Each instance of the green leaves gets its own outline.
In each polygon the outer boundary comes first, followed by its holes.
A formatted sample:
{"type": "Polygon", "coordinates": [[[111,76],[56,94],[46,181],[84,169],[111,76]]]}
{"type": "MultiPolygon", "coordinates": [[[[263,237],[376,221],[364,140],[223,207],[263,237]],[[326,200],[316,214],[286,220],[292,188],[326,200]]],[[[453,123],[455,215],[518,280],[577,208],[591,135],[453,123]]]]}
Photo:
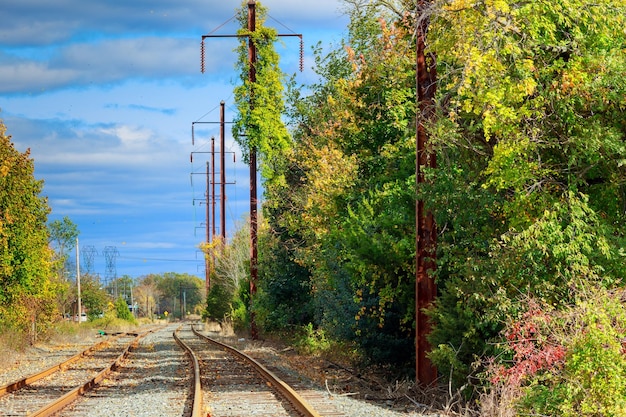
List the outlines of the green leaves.
{"type": "Polygon", "coordinates": [[[267,286],[273,306],[279,306],[283,291],[298,285],[309,290],[301,303],[316,306],[315,326],[322,325],[328,335],[354,340],[370,360],[389,360],[381,346],[412,344],[412,317],[414,306],[414,213],[417,194],[436,215],[438,235],[437,280],[440,293],[430,316],[434,325],[431,336],[432,356],[442,373],[463,385],[480,355],[495,352],[504,324],[524,310],[528,294],[559,311],[578,301],[586,287],[613,288],[626,274],[624,220],[626,169],[625,120],[626,98],[626,11],[623,1],[543,0],[521,3],[508,0],[450,0],[429,3],[428,52],[436,53],[438,80],[435,115],[427,127],[431,149],[437,153],[438,167],[425,172],[430,182],[415,188],[415,92],[414,17],[410,2],[402,2],[408,13],[385,14],[391,3],[375,1],[349,11],[352,19],[344,47],[317,59],[322,80],[307,97],[292,95],[293,144],[274,172],[286,181],[279,186],[269,188],[266,211],[268,225],[267,286]]]}
{"type": "Polygon", "coordinates": [[[433,354],[443,372],[463,361],[467,373],[476,357],[491,349],[490,343],[500,338],[498,331],[506,317],[524,308],[523,299],[528,293],[560,309],[576,299],[576,293],[589,286],[613,287],[625,274],[623,260],[618,254],[625,241],[620,225],[626,220],[623,209],[626,199],[622,191],[626,172],[623,168],[625,123],[621,109],[624,105],[626,56],[625,7],[623,1],[542,0],[522,3],[505,0],[451,0],[432,10],[429,49],[437,54],[440,79],[438,117],[430,131],[443,162],[435,173],[437,184],[425,190],[437,216],[439,230],[443,230],[439,240],[438,273],[442,293],[432,314],[435,324],[432,340],[436,348],[433,354]],[[451,180],[462,173],[474,187],[451,180]],[[477,195],[492,207],[475,206],[477,195]],[[458,209],[451,214],[447,208],[453,202],[458,209]],[[468,329],[461,337],[458,329],[468,329]],[[447,347],[453,346],[454,359],[447,347]]]}
{"type": "Polygon", "coordinates": [[[55,312],[48,306],[54,306],[53,286],[50,280],[50,253],[48,249],[48,236],[46,226],[47,215],[49,210],[46,200],[40,196],[43,182],[33,179],[34,167],[28,151],[23,154],[16,151],[6,133],[6,127],[0,121],[0,326],[8,326],[23,329],[30,328],[30,322],[37,320],[43,326],[50,321],[55,312]]]}
{"type": "Polygon", "coordinates": [[[285,77],[279,67],[279,57],[274,48],[274,43],[278,38],[275,30],[264,26],[266,10],[257,2],[257,17],[255,31],[251,33],[247,28],[247,1],[244,5],[239,12],[239,18],[242,28],[238,33],[241,37],[237,67],[240,71],[241,84],[234,89],[238,112],[234,121],[233,130],[234,139],[241,145],[245,160],[249,157],[251,149],[260,154],[260,171],[267,182],[280,184],[284,181],[281,176],[283,161],[291,146],[291,139],[281,117],[285,114],[284,87],[285,77]],[[249,77],[251,69],[248,54],[248,41],[252,42],[256,51],[256,59],[253,70],[256,79],[253,83],[249,77]]]}

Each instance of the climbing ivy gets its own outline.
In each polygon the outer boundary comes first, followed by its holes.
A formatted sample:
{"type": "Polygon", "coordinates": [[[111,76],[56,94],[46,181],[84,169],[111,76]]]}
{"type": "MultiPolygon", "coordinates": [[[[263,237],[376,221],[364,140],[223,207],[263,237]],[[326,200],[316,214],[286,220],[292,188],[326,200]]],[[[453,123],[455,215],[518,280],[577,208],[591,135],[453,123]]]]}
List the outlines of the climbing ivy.
{"type": "Polygon", "coordinates": [[[262,176],[268,183],[283,182],[281,170],[285,155],[291,147],[291,140],[281,116],[285,113],[284,88],[285,75],[279,67],[279,56],[274,47],[277,37],[275,29],[264,26],[267,12],[260,2],[256,2],[256,23],[254,32],[248,31],[248,7],[245,1],[237,16],[242,28],[238,32],[240,39],[237,66],[240,73],[241,84],[235,87],[234,91],[238,112],[234,122],[233,133],[235,139],[241,147],[245,159],[249,159],[251,149],[259,153],[260,161],[259,165],[262,176]],[[251,69],[248,54],[248,41],[253,43],[256,53],[256,62],[251,69]],[[252,68],[256,74],[256,81],[252,83],[248,77],[252,68]]]}

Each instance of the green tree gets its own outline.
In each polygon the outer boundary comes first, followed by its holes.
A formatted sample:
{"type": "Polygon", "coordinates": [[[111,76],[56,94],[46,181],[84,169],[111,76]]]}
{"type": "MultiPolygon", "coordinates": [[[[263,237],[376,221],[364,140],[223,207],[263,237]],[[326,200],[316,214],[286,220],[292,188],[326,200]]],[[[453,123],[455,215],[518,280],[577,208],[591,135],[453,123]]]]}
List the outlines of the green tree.
{"type": "Polygon", "coordinates": [[[135,321],[134,317],[128,306],[127,302],[121,296],[115,301],[114,306],[117,318],[131,322],[135,321]]]}
{"type": "MultiPolygon", "coordinates": [[[[102,288],[98,278],[87,274],[81,274],[81,301],[82,305],[86,310],[89,318],[94,319],[105,313],[107,306],[111,299],[106,289],[102,288]]],[[[73,291],[75,295],[77,293],[73,291]]]]}
{"type": "Polygon", "coordinates": [[[203,281],[196,276],[171,272],[152,276],[161,295],[160,307],[161,311],[168,311],[172,317],[185,317],[182,313],[183,308],[186,304],[187,312],[199,314],[202,310],[205,298],[203,281]]]}
{"type": "Polygon", "coordinates": [[[65,272],[69,272],[67,266],[68,261],[70,258],[70,251],[75,247],[76,241],[79,235],[79,231],[77,226],[68,216],[64,216],[62,220],[55,220],[48,223],[49,242],[54,249],[54,254],[53,259],[55,272],[58,274],[60,280],[66,280],[65,272]]]}
{"type": "Polygon", "coordinates": [[[48,223],[49,245],[52,250],[52,267],[54,276],[54,280],[57,286],[57,301],[59,308],[65,316],[71,302],[72,294],[69,290],[70,286],[70,278],[75,278],[75,269],[70,267],[71,251],[75,246],[79,231],[77,225],[73,223],[69,217],[64,216],[62,220],[55,220],[48,223]]]}
{"type": "Polygon", "coordinates": [[[470,4],[462,0],[445,2],[431,9],[430,49],[438,55],[440,78],[438,120],[431,128],[434,146],[444,158],[435,176],[444,182],[423,190],[427,200],[440,209],[446,201],[459,203],[457,210],[435,210],[441,230],[438,280],[442,293],[432,314],[436,326],[432,336],[433,356],[445,376],[457,370],[461,384],[478,357],[493,350],[504,322],[524,309],[523,300],[529,295],[562,308],[576,301],[580,288],[615,285],[626,273],[620,254],[624,245],[623,221],[625,200],[623,193],[625,156],[623,107],[626,85],[624,81],[625,5],[620,1],[604,0],[593,4],[583,1],[540,1],[520,4],[510,1],[481,1],[470,4]]]}
{"type": "Polygon", "coordinates": [[[48,245],[48,235],[46,225],[49,209],[46,199],[40,196],[43,182],[34,179],[34,164],[27,151],[23,154],[15,150],[4,124],[0,121],[0,326],[8,326],[23,330],[30,329],[33,341],[39,328],[45,328],[57,314],[54,301],[56,288],[50,279],[51,271],[51,255],[48,245]]]}
{"type": "Polygon", "coordinates": [[[203,313],[203,318],[213,320],[221,323],[231,310],[231,306],[232,294],[228,293],[224,287],[219,283],[213,283],[207,296],[206,308],[203,313]]]}
{"type": "MultiPolygon", "coordinates": [[[[351,9],[350,37],[344,48],[316,57],[323,82],[313,87],[313,95],[302,97],[293,89],[291,99],[294,149],[286,158],[285,173],[286,187],[269,189],[264,207],[270,229],[263,250],[267,265],[261,287],[267,286],[266,298],[273,301],[268,306],[287,305],[290,294],[299,294],[302,306],[313,307],[315,326],[322,326],[331,336],[354,341],[371,361],[403,363],[411,360],[413,303],[414,189],[415,154],[414,145],[415,89],[414,61],[410,46],[412,31],[406,22],[397,22],[375,4],[351,9]]],[[[266,309],[274,315],[284,312],[285,316],[270,323],[297,323],[303,309],[266,309]]]]}
{"type": "Polygon", "coordinates": [[[128,275],[124,275],[119,277],[114,280],[109,282],[107,289],[108,293],[113,295],[115,297],[119,297],[124,299],[130,305],[134,301],[133,292],[135,285],[134,279],[128,275]]]}

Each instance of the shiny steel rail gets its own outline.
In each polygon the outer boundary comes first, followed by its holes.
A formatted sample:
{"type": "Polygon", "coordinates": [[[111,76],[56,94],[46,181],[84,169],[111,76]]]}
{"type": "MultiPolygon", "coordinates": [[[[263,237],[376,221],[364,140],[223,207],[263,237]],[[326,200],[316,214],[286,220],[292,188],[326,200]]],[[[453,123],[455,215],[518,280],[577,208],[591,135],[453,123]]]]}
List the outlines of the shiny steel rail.
{"type": "Polygon", "coordinates": [[[18,390],[65,368],[69,365],[85,357],[89,354],[100,349],[107,344],[121,337],[124,334],[116,334],[116,335],[98,343],[60,363],[57,364],[47,369],[14,382],[8,384],[0,388],[0,397],[7,394],[18,390]]]}
{"type": "Polygon", "coordinates": [[[156,329],[152,329],[140,334],[132,333],[124,334],[120,334],[115,337],[99,343],[63,362],[37,374],[8,385],[2,388],[5,394],[27,386],[35,381],[41,380],[59,370],[65,369],[69,365],[87,356],[86,354],[99,350],[102,346],[123,336],[136,336],[116,358],[116,359],[90,379],[40,408],[27,414],[30,417],[43,417],[50,416],[59,411],[71,403],[79,396],[96,386],[112,372],[120,367],[123,361],[138,344],[141,339],[156,329]]]}
{"type": "Polygon", "coordinates": [[[31,414],[29,414],[29,417],[45,417],[49,416],[65,407],[75,400],[78,396],[91,389],[108,376],[112,372],[120,367],[124,359],[129,355],[132,350],[136,348],[142,338],[155,330],[153,329],[141,334],[136,335],[135,339],[131,342],[117,358],[116,360],[101,371],[93,378],[82,385],[69,392],[61,397],[31,414]]]}
{"type": "Polygon", "coordinates": [[[194,377],[193,382],[194,385],[192,399],[192,417],[202,417],[202,394],[199,363],[197,357],[191,348],[178,337],[177,333],[183,325],[181,325],[172,333],[175,340],[186,352],[192,363],[194,377]]]}
{"type": "Polygon", "coordinates": [[[262,378],[266,380],[273,387],[300,413],[306,417],[320,417],[320,414],[303,398],[292,388],[261,364],[251,357],[240,351],[230,346],[208,337],[198,332],[192,325],[191,329],[196,336],[210,343],[219,347],[229,353],[250,364],[262,378]]]}

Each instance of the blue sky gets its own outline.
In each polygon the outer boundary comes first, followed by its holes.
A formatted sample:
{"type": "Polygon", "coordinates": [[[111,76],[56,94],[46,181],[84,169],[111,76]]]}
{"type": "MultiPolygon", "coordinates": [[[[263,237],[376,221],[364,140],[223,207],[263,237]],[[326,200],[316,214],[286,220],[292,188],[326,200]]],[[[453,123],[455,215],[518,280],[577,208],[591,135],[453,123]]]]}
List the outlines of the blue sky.
{"type": "MultiPolygon", "coordinates": [[[[115,264],[117,276],[128,275],[136,277],[150,273],[179,272],[204,276],[202,255],[197,248],[204,238],[205,207],[194,200],[204,198],[205,176],[190,174],[204,172],[208,154],[197,154],[190,164],[190,153],[210,150],[210,136],[219,137],[219,125],[196,125],[194,147],[191,143],[191,124],[196,121],[219,122],[219,102],[226,101],[226,121],[232,120],[234,107],[232,92],[237,76],[234,68],[236,39],[207,39],[206,44],[206,73],[200,74],[200,38],[226,22],[215,34],[233,34],[238,28],[232,18],[241,1],[195,0],[54,0],[6,0],[0,4],[0,114],[18,151],[30,148],[37,178],[45,180],[43,195],[49,199],[51,221],[68,215],[80,230],[80,247],[91,246],[97,250],[92,271],[104,278],[107,273],[104,252],[106,247],[118,249],[115,264]]],[[[267,24],[282,33],[303,33],[305,45],[305,71],[296,76],[300,84],[315,82],[311,47],[321,41],[326,48],[338,47],[347,23],[341,0],[264,0],[270,16],[267,24]]],[[[237,183],[227,187],[227,234],[231,234],[248,212],[248,167],[241,162],[240,151],[226,128],[226,150],[236,154],[236,162],[227,156],[226,179],[237,183]]],[[[288,75],[298,72],[299,44],[297,38],[286,38],[277,48],[281,55],[281,66],[288,75]]]]}

